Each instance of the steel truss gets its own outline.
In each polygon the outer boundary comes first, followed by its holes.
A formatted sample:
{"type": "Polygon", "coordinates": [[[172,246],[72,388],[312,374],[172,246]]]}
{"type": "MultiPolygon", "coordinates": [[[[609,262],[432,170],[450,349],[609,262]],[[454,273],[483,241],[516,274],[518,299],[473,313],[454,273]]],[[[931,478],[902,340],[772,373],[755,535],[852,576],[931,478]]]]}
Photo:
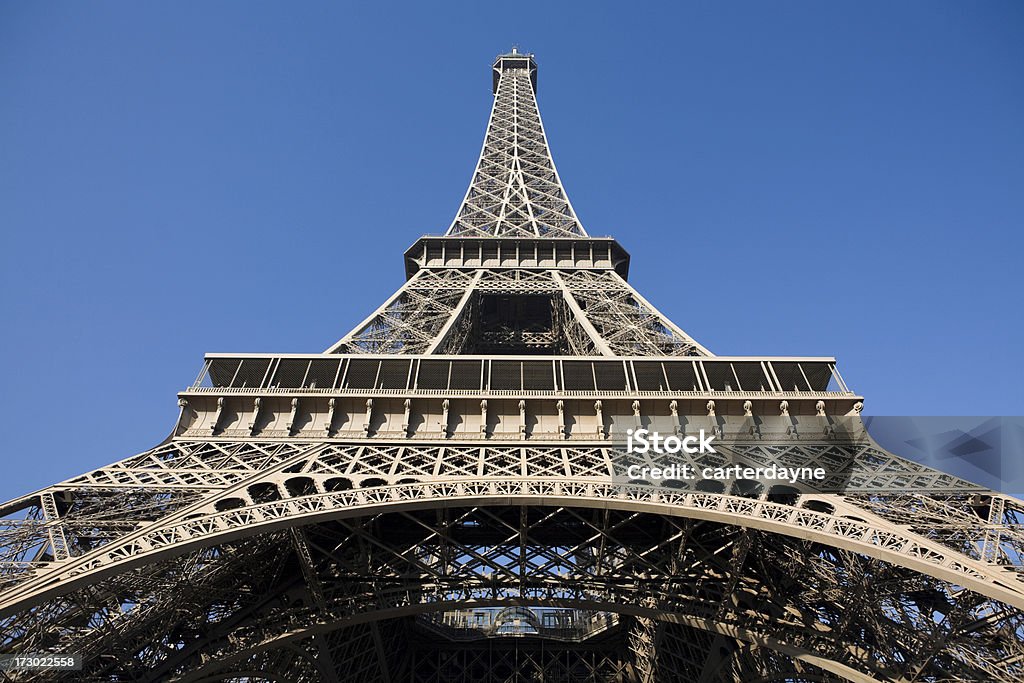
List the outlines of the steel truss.
{"type": "Polygon", "coordinates": [[[153,449],[0,505],[0,647],[4,652],[81,654],[83,672],[7,672],[11,680],[350,681],[891,681],[1024,680],[1024,503],[885,452],[858,427],[863,399],[848,390],[829,358],[715,358],[627,284],[628,256],[613,240],[586,235],[554,169],[536,103],[536,66],[531,56],[512,52],[494,64],[495,100],[480,159],[463,204],[445,237],[423,238],[406,255],[407,283],[324,355],[211,357],[195,385],[179,395],[180,415],[171,437],[153,449]],[[738,480],[658,481],[629,472],[668,464],[821,467],[831,474],[817,485],[765,486],[738,480]],[[718,452],[668,458],[624,452],[622,435],[640,426],[677,434],[700,427],[723,439],[718,452]]]}
{"type": "Polygon", "coordinates": [[[504,68],[499,76],[492,110],[479,162],[464,200],[447,234],[453,236],[573,237],[586,235],[565,193],[551,157],[536,101],[530,67],[504,68]]]}
{"type": "MultiPolygon", "coordinates": [[[[679,624],[728,642],[735,661],[713,663],[723,680],[755,666],[748,659],[756,655],[815,676],[898,678],[912,669],[925,680],[947,674],[1009,681],[1020,675],[1022,585],[1020,503],[947,478],[945,491],[914,495],[883,492],[885,483],[928,474],[926,469],[862,444],[798,443],[783,448],[752,444],[737,455],[751,464],[768,456],[818,464],[842,454],[874,463],[875,474],[862,472],[845,495],[808,492],[779,503],[766,494],[753,498],[620,482],[617,473],[633,462],[609,446],[574,447],[176,441],[21,500],[6,530],[4,640],[32,651],[74,648],[92,657],[96,678],[154,671],[200,681],[212,662],[231,662],[237,675],[306,650],[315,665],[325,637],[350,622],[415,619],[412,615],[467,605],[503,604],[554,605],[612,611],[637,617],[628,657],[638,657],[637,639],[679,624]],[[57,518],[49,517],[43,500],[57,500],[57,518]],[[220,623],[223,642],[210,639],[209,627],[220,623]],[[199,659],[177,661],[189,644],[199,659]],[[70,557],[55,560],[61,546],[70,557]],[[927,663],[914,657],[932,651],[927,663]]],[[[710,667],[706,645],[690,640],[689,667],[710,667]]],[[[637,681],[654,670],[650,656],[629,664],[637,681]]],[[[670,647],[658,646],[658,658],[670,657],[670,647]]]]}
{"type": "Polygon", "coordinates": [[[563,355],[654,356],[707,356],[712,355],[649,303],[614,270],[537,271],[522,269],[484,269],[471,272],[455,269],[421,269],[375,312],[330,349],[334,353],[412,354],[436,353],[457,354],[466,352],[481,295],[548,295],[557,302],[558,312],[564,322],[551,331],[569,339],[563,355]]]}

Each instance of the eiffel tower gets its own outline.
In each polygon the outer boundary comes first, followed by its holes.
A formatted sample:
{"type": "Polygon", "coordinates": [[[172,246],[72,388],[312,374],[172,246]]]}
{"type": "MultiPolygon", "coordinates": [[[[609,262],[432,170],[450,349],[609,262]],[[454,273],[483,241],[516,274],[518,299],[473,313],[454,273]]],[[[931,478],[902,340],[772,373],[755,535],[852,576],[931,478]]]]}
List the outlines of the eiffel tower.
{"type": "Polygon", "coordinates": [[[420,238],[404,255],[406,284],[323,354],[209,354],[195,382],[179,394],[180,413],[172,434],[153,449],[5,503],[3,507],[0,619],[4,654],[78,654],[81,670],[8,670],[9,680],[220,681],[875,681],[1024,680],[1022,502],[886,452],[865,434],[859,419],[864,399],[847,388],[832,357],[716,357],[628,285],[629,256],[614,238],[588,236],[569,201],[552,161],[536,102],[537,68],[533,56],[512,50],[493,62],[493,105],[481,154],[465,198],[445,235],[420,238]],[[629,451],[624,438],[640,428],[676,435],[706,429],[721,440],[717,452],[679,455],[692,466],[782,463],[827,469],[826,479],[781,485],[739,478],[652,479],[670,457],[629,451]]]}

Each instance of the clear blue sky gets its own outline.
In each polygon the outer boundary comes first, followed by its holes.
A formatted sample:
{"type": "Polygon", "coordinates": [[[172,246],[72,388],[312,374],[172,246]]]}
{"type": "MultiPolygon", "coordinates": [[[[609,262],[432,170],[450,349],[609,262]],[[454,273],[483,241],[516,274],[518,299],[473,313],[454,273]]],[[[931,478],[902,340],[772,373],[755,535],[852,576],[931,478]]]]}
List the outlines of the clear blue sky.
{"type": "Polygon", "coordinates": [[[349,6],[338,3],[6,2],[0,5],[0,342],[6,368],[0,402],[1,500],[144,450],[166,436],[176,414],[176,392],[192,382],[205,352],[319,352],[332,344],[403,282],[402,251],[422,233],[443,233],[464,193],[481,144],[490,98],[490,61],[514,43],[538,56],[540,104],[560,174],[589,233],[615,236],[633,253],[632,283],[695,338],[718,354],[835,355],[846,378],[874,414],[1021,414],[1024,410],[1020,363],[1024,182],[1024,3],[927,2],[616,4],[425,3],[349,6]]]}

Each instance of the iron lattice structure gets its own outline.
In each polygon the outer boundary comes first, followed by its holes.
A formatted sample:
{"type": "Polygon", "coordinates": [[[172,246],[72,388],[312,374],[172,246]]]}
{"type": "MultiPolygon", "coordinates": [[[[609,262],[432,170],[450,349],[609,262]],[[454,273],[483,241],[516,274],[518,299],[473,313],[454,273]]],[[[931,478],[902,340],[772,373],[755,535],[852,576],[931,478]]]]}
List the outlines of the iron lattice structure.
{"type": "MultiPolygon", "coordinates": [[[[407,281],[388,301],[325,353],[305,355],[208,355],[197,381],[179,395],[180,415],[170,438],[148,451],[4,504],[1,536],[0,623],[4,653],[81,653],[85,668],[65,675],[76,680],[287,681],[1014,681],[1024,679],[1024,645],[1021,502],[882,451],[857,425],[863,399],[846,387],[831,358],[719,357],[702,347],[628,285],[628,255],[614,239],[588,237],[570,204],[552,162],[535,100],[537,70],[532,56],[512,52],[494,62],[494,104],[480,160],[463,203],[445,236],[420,238],[405,254],[407,281]],[[766,487],[741,481],[651,481],[627,477],[628,465],[664,466],[663,457],[625,453],[620,436],[638,426],[678,433],[704,426],[729,441],[715,454],[686,456],[693,465],[783,463],[826,467],[835,476],[818,486],[766,487]]],[[[13,681],[60,678],[59,671],[7,673],[13,681]]]]}

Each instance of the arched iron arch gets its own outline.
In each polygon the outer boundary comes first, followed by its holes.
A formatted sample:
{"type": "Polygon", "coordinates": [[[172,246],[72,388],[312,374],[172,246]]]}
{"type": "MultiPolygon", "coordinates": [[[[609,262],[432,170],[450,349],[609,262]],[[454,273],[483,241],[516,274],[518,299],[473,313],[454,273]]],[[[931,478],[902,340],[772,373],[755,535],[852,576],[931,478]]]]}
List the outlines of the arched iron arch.
{"type": "Polygon", "coordinates": [[[329,519],[361,516],[381,512],[465,506],[532,505],[631,510],[722,522],[815,541],[838,548],[854,551],[959,585],[1019,609],[1024,609],[1024,584],[1009,570],[975,560],[904,529],[883,530],[867,521],[842,517],[840,504],[833,514],[762,500],[723,495],[673,491],[651,487],[579,480],[509,479],[438,481],[339,491],[282,499],[230,510],[216,511],[216,498],[205,504],[202,517],[188,509],[150,527],[145,527],[91,553],[57,564],[51,571],[10,588],[0,609],[0,618],[35,605],[79,585],[150,562],[179,555],[187,550],[260,533],[329,519]]]}

